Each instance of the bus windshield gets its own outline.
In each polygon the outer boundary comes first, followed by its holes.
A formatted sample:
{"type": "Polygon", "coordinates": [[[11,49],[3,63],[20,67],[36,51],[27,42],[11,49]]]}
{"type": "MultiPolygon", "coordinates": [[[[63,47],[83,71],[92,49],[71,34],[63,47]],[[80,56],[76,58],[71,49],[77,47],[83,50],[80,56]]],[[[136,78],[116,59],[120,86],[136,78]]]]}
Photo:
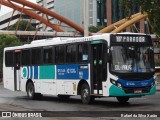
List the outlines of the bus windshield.
{"type": "Polygon", "coordinates": [[[154,60],[153,53],[154,55],[153,47],[149,46],[126,46],[122,45],[120,46],[112,46],[111,49],[112,60],[111,61],[111,70],[112,72],[123,73],[139,73],[150,72],[154,72],[154,60]]]}

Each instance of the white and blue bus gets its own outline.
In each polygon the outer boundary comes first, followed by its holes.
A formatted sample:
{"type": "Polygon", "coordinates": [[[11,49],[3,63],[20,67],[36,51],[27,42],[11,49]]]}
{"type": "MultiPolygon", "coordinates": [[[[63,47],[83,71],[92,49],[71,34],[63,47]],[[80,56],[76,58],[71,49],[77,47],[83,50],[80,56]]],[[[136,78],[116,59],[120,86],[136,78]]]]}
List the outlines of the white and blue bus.
{"type": "Polygon", "coordinates": [[[127,102],[131,98],[135,97],[139,97],[147,95],[155,94],[156,90],[154,75],[155,70],[154,61],[154,54],[152,41],[150,36],[145,34],[133,33],[123,33],[113,34],[107,33],[109,34],[96,35],[88,37],[76,38],[71,38],[65,39],[57,38],[42,40],[33,41],[31,44],[21,45],[23,46],[9,47],[4,49],[4,60],[3,65],[4,87],[11,90],[16,91],[22,91],[27,92],[28,98],[32,99],[36,99],[40,98],[43,94],[52,95],[57,95],[61,98],[68,98],[75,95],[80,95],[83,103],[89,103],[93,101],[95,97],[103,97],[107,96],[112,97],[116,97],[119,102],[127,102]]]}

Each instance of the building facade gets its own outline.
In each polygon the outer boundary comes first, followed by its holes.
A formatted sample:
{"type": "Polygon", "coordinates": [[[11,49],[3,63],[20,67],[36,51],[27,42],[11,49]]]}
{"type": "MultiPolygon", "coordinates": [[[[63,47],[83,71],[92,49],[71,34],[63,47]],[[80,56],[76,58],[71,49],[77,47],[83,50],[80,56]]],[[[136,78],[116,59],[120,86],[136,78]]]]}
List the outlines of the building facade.
{"type": "MultiPolygon", "coordinates": [[[[54,0],[36,0],[37,4],[46,8],[52,11],[54,11],[54,0]]],[[[49,32],[53,31],[51,27],[50,29],[49,26],[46,30],[46,25],[42,24],[39,25],[38,25],[41,32],[42,31],[46,31],[44,30],[49,31],[51,31],[49,32]]],[[[54,18],[49,16],[48,18],[51,23],[54,23],[54,18]]],[[[43,13],[37,12],[37,14],[39,14],[41,16],[46,17],[46,15],[41,14],[43,13]]],[[[37,25],[38,23],[39,24],[39,21],[37,21],[37,25]]]]}
{"type": "MultiPolygon", "coordinates": [[[[20,15],[22,20],[30,21],[28,20],[30,20],[30,16],[23,14],[22,13],[22,17],[21,14],[21,12],[16,11],[15,10],[14,15],[13,12],[12,11],[8,13],[1,16],[0,17],[0,30],[7,30],[8,24],[10,26],[14,24],[19,21],[20,15]],[[12,13],[13,15],[13,16],[11,20],[12,13]]],[[[32,26],[36,27],[36,21],[34,18],[31,22],[32,26]]]]}
{"type": "MultiPolygon", "coordinates": [[[[106,2],[106,9],[107,13],[106,11],[107,26],[120,20],[124,18],[125,18],[124,11],[122,8],[121,4],[121,0],[105,0],[106,2]]],[[[143,20],[139,21],[141,22],[135,24],[137,28],[138,31],[135,30],[134,32],[146,33],[147,32],[146,29],[146,22],[143,20]]],[[[131,14],[134,14],[139,12],[140,10],[139,11],[139,6],[136,5],[136,0],[134,4],[133,2],[131,14]]],[[[125,30],[129,32],[133,30],[131,27],[129,27],[125,30]]]]}
{"type": "MultiPolygon", "coordinates": [[[[84,0],[54,0],[54,11],[59,14],[63,16],[72,21],[78,25],[82,27],[84,26],[84,0]]],[[[97,1],[95,0],[89,0],[89,9],[88,13],[89,17],[88,15],[89,21],[88,19],[89,23],[89,26],[96,25],[97,25],[97,1]]],[[[57,20],[55,20],[56,25],[58,23],[60,22],[57,20]]],[[[63,28],[67,30],[69,29],[67,28],[63,28]]],[[[72,31],[70,28],[69,31],[72,31]]]]}
{"type": "MultiPolygon", "coordinates": [[[[114,23],[124,18],[125,18],[124,12],[121,5],[121,0],[89,0],[89,9],[88,13],[89,17],[89,26],[104,26],[104,27],[114,23]]],[[[84,0],[37,0],[37,4],[57,13],[63,16],[77,24],[82,27],[84,26],[84,0]]],[[[140,22],[136,24],[136,28],[137,27],[139,31],[136,32],[146,32],[146,22],[143,20],[140,21],[140,22]]],[[[139,11],[139,6],[138,6],[135,4],[133,4],[132,14],[138,13],[139,11]]],[[[61,23],[59,21],[55,19],[50,17],[49,20],[53,23],[57,24],[61,23]]],[[[40,30],[45,30],[46,25],[40,25],[40,30]]],[[[73,31],[72,29],[68,29],[68,27],[61,27],[65,30],[68,31],[73,31]]],[[[133,29],[130,27],[125,31],[130,31],[133,29]]],[[[48,27],[47,31],[52,31],[51,27],[50,30],[48,27]]],[[[38,14],[40,14],[39,12],[38,14]]],[[[63,24],[61,25],[63,26],[63,24]]]]}

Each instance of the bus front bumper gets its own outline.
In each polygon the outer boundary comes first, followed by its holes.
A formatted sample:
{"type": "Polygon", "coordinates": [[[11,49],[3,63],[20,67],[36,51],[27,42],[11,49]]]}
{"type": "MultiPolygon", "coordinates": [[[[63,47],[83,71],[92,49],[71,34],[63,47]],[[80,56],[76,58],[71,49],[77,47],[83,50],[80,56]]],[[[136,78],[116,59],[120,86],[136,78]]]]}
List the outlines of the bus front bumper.
{"type": "Polygon", "coordinates": [[[156,93],[156,85],[153,85],[153,86],[150,90],[149,92],[135,93],[126,93],[124,89],[123,91],[123,88],[120,88],[114,85],[112,85],[109,90],[109,96],[112,97],[122,96],[135,97],[139,97],[147,95],[151,95],[156,93]]]}

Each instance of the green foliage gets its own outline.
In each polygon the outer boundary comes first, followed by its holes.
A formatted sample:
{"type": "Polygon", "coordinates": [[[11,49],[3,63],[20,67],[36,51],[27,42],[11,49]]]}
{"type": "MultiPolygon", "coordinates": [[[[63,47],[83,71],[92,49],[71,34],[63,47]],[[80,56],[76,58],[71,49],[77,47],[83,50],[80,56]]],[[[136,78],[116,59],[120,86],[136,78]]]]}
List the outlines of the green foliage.
{"type": "Polygon", "coordinates": [[[96,26],[90,26],[89,28],[89,32],[93,33],[97,33],[99,31],[104,28],[104,26],[100,26],[94,27],[96,26]]]}
{"type": "MultiPolygon", "coordinates": [[[[17,22],[11,26],[10,26],[8,30],[16,30],[17,26],[18,26],[18,29],[20,31],[25,31],[26,28],[28,24],[28,21],[24,20],[21,20],[19,23],[19,27],[18,24],[18,22],[17,22]]],[[[35,31],[35,27],[34,27],[30,24],[27,29],[27,31],[35,31]]]]}
{"type": "Polygon", "coordinates": [[[121,3],[122,9],[124,10],[124,14],[126,18],[130,18],[130,17],[132,13],[131,13],[133,6],[133,2],[135,1],[131,0],[122,0],[121,3]]]}
{"type": "Polygon", "coordinates": [[[6,35],[2,34],[1,36],[0,34],[0,70],[2,68],[3,62],[3,51],[5,47],[9,47],[16,46],[20,45],[20,41],[16,36],[12,35],[6,35]]]}
{"type": "Polygon", "coordinates": [[[158,59],[159,60],[155,60],[155,66],[160,66],[160,60],[158,59]]]}
{"type": "Polygon", "coordinates": [[[89,28],[89,32],[94,33],[96,33],[98,31],[97,27],[93,26],[90,26],[89,28]]]}
{"type": "Polygon", "coordinates": [[[158,35],[160,35],[160,13],[159,15],[160,9],[160,0],[146,0],[148,1],[144,0],[140,0],[140,4],[141,6],[142,12],[147,12],[147,13],[149,17],[150,23],[151,23],[153,28],[153,32],[158,35]]]}
{"type": "Polygon", "coordinates": [[[137,4],[135,5],[139,6],[141,12],[143,13],[147,13],[150,21],[150,25],[151,24],[153,28],[153,32],[159,36],[160,34],[160,13],[159,15],[160,9],[160,0],[122,0],[122,2],[121,3],[125,12],[125,15],[129,17],[131,16],[131,12],[129,11],[131,11],[134,4],[137,4]]]}

